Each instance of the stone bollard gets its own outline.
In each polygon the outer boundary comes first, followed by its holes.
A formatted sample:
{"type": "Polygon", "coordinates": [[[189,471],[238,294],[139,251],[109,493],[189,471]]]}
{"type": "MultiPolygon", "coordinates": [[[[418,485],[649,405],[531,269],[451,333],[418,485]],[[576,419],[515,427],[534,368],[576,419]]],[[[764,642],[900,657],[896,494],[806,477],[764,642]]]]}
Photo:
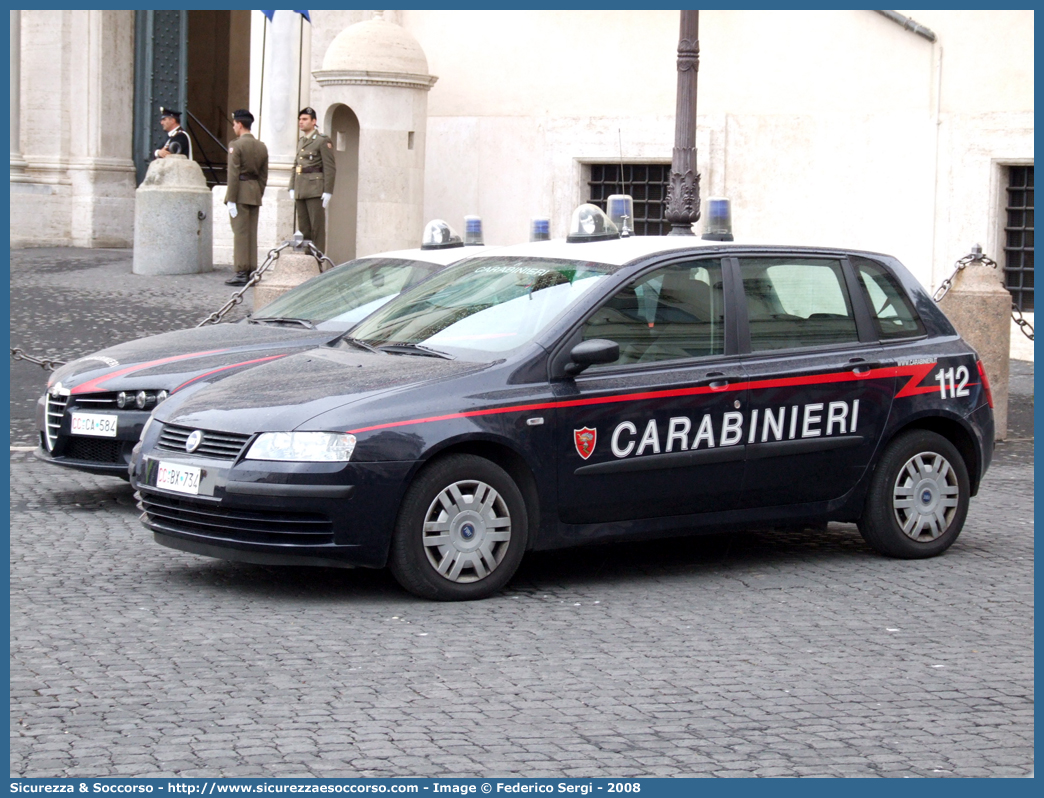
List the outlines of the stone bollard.
{"type": "Polygon", "coordinates": [[[266,305],[277,297],[307,280],[320,274],[320,261],[306,249],[294,247],[283,250],[262,276],[261,281],[254,286],[253,305],[255,314],[266,305]]]}
{"type": "Polygon", "coordinates": [[[972,261],[955,275],[951,290],[938,302],[940,307],[964,339],[976,349],[983,363],[991,386],[994,403],[995,436],[998,441],[1007,437],[1011,320],[1012,295],[1003,287],[999,270],[980,261],[972,261]]]}
{"type": "Polygon", "coordinates": [[[213,269],[212,245],[211,194],[199,165],[182,154],[174,154],[150,163],[145,179],[135,192],[135,223],[132,273],[144,275],[169,275],[207,272],[213,269]]]}

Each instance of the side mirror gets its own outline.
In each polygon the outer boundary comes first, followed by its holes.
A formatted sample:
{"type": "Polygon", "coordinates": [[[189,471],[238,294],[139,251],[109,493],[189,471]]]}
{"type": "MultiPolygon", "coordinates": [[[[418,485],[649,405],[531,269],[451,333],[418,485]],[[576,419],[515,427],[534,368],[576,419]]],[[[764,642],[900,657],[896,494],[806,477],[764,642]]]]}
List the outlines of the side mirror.
{"type": "Polygon", "coordinates": [[[619,344],[613,341],[605,339],[591,339],[582,342],[573,347],[570,353],[571,362],[565,366],[565,372],[567,376],[574,377],[578,375],[591,365],[611,363],[619,359],[620,353],[619,344]]]}

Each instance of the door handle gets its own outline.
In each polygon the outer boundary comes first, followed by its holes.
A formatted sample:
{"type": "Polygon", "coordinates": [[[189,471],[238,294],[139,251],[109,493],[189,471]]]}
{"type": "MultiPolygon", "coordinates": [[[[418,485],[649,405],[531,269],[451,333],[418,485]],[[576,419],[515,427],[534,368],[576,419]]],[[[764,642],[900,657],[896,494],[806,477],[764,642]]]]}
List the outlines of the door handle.
{"type": "Polygon", "coordinates": [[[724,372],[709,372],[704,376],[707,378],[719,378],[717,379],[712,379],[707,385],[714,391],[723,390],[728,387],[729,381],[724,372]]]}
{"type": "Polygon", "coordinates": [[[877,362],[869,362],[862,358],[856,357],[849,360],[849,364],[853,373],[860,375],[865,374],[874,369],[878,368],[882,365],[877,362]]]}

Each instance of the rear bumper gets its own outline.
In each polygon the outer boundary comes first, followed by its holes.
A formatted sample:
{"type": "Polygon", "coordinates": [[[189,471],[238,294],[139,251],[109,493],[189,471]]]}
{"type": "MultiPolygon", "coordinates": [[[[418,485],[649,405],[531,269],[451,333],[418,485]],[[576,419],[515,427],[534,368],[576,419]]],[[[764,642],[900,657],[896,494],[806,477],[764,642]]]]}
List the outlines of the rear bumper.
{"type": "Polygon", "coordinates": [[[968,422],[976,437],[976,441],[980,462],[977,478],[971,486],[971,496],[977,495],[980,482],[991,464],[995,447],[995,425],[993,411],[988,404],[984,404],[969,415],[968,422]]]}

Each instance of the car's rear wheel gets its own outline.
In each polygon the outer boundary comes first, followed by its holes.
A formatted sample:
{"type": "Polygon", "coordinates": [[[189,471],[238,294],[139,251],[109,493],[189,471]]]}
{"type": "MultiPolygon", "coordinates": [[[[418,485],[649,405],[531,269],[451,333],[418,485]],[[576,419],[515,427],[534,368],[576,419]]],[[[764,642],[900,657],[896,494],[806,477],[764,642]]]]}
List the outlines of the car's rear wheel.
{"type": "Polygon", "coordinates": [[[397,581],[410,592],[422,597],[440,600],[471,600],[485,598],[500,590],[510,579],[519,566],[526,546],[528,517],[522,494],[509,474],[495,463],[477,456],[458,454],[439,459],[420,472],[407,491],[400,510],[392,543],[389,566],[397,581]]]}
{"type": "Polygon", "coordinates": [[[863,537],[872,548],[886,555],[908,559],[931,557],[942,553],[956,540],[963,527],[967,513],[970,489],[966,464],[957,449],[944,437],[926,430],[912,430],[895,439],[887,448],[874,473],[859,528],[863,537]]]}

